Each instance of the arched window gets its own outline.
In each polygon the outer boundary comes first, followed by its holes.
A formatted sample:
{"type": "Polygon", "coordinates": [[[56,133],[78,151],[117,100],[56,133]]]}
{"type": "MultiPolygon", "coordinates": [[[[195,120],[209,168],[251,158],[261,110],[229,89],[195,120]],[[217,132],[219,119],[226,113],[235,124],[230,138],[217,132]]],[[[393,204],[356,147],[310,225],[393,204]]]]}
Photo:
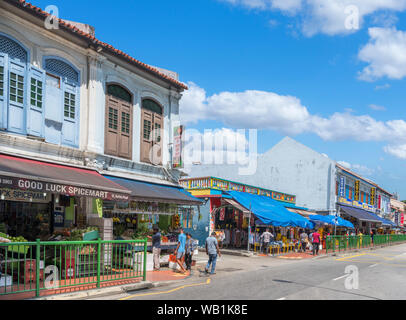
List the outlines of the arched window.
{"type": "MultiPolygon", "coordinates": [[[[26,120],[27,97],[30,93],[27,83],[27,78],[30,77],[28,61],[28,53],[26,49],[21,46],[18,42],[5,35],[0,35],[0,129],[6,130],[14,133],[27,134],[27,125],[29,128],[29,121],[26,120]]],[[[35,91],[35,99],[40,99],[39,105],[42,105],[42,96],[37,96],[35,91]]],[[[43,86],[40,82],[37,84],[43,86]]]]}
{"type": "Polygon", "coordinates": [[[142,100],[141,123],[141,161],[158,165],[162,164],[162,145],[163,123],[163,110],[162,106],[152,99],[147,98],[142,100]],[[150,151],[154,148],[153,152],[150,151]]]}
{"type": "Polygon", "coordinates": [[[45,70],[50,73],[56,75],[61,76],[61,77],[66,79],[71,82],[76,83],[80,82],[79,81],[79,72],[77,71],[71,66],[65,62],[58,59],[50,58],[49,58],[45,60],[45,70]]]}
{"type": "Polygon", "coordinates": [[[126,89],[121,86],[114,84],[110,85],[108,85],[107,93],[112,96],[130,103],[132,102],[132,95],[126,89]]]}
{"type": "Polygon", "coordinates": [[[133,114],[132,105],[132,96],[130,92],[121,86],[116,84],[107,85],[105,119],[106,117],[105,126],[105,153],[111,155],[128,159],[132,159],[132,126],[133,120],[132,112],[133,114]]]}
{"type": "Polygon", "coordinates": [[[28,59],[27,56],[27,51],[19,44],[15,41],[3,35],[0,35],[0,52],[4,54],[7,54],[10,59],[13,59],[25,64],[26,64],[28,59]]]}
{"type": "Polygon", "coordinates": [[[161,115],[162,115],[162,108],[158,103],[153,100],[149,99],[144,99],[142,102],[142,108],[158,114],[161,115]]]}
{"type": "Polygon", "coordinates": [[[45,140],[52,143],[77,147],[79,138],[79,107],[80,103],[79,94],[80,72],[67,62],[60,58],[56,57],[46,57],[44,60],[44,66],[46,74],[46,97],[47,107],[45,111],[45,140]]]}

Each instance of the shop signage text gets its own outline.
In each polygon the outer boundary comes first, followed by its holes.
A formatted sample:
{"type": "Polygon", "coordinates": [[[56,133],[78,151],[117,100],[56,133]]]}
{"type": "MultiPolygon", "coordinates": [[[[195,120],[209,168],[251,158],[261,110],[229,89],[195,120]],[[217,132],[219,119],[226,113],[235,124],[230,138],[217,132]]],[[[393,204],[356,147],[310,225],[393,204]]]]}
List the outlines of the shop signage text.
{"type": "Polygon", "coordinates": [[[368,204],[353,200],[344,198],[343,197],[339,197],[338,200],[338,202],[344,204],[364,209],[370,211],[375,212],[376,208],[373,206],[368,204]]]}
{"type": "Polygon", "coordinates": [[[50,196],[51,195],[43,192],[36,192],[20,190],[4,189],[0,188],[0,195],[2,200],[13,201],[28,201],[45,202],[49,202],[51,201],[50,196]]]}
{"type": "Polygon", "coordinates": [[[375,204],[376,192],[376,188],[372,187],[374,188],[371,188],[370,199],[371,197],[370,202],[370,203],[373,207],[375,204]]]}
{"type": "Polygon", "coordinates": [[[86,188],[66,185],[61,184],[57,184],[26,179],[14,178],[10,178],[0,177],[0,186],[5,186],[22,190],[26,191],[27,190],[38,192],[45,192],[54,193],[72,196],[81,196],[86,197],[99,198],[109,200],[113,200],[128,201],[129,197],[128,195],[93,189],[86,188]]]}
{"type": "Polygon", "coordinates": [[[345,197],[345,188],[346,180],[344,176],[341,176],[340,179],[339,194],[341,197],[345,197]]]}
{"type": "Polygon", "coordinates": [[[358,180],[355,181],[355,186],[354,199],[355,201],[359,201],[360,199],[360,181],[358,180]]]}

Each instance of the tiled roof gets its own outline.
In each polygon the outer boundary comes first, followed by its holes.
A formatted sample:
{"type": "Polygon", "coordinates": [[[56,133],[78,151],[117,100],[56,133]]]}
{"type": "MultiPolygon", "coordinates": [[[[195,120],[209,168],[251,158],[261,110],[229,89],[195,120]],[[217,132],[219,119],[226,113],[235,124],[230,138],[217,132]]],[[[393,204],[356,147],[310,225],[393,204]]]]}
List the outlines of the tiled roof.
{"type": "Polygon", "coordinates": [[[343,166],[337,163],[336,162],[336,166],[342,170],[347,172],[357,177],[362,180],[363,180],[379,189],[384,192],[390,195],[392,195],[393,194],[389,192],[384,189],[375,183],[370,180],[365,178],[343,166]]]}
{"type": "MultiPolygon", "coordinates": [[[[179,88],[187,90],[188,88],[185,84],[176,80],[172,78],[152,67],[130,56],[122,51],[117,49],[110,45],[99,40],[95,37],[89,34],[82,31],[68,22],[58,18],[60,27],[92,43],[96,46],[98,45],[125,60],[156,76],[167,82],[169,82],[179,88]]],[[[28,12],[39,17],[43,18],[45,20],[50,14],[24,0],[5,0],[9,3],[17,7],[24,9],[28,12]]]]}

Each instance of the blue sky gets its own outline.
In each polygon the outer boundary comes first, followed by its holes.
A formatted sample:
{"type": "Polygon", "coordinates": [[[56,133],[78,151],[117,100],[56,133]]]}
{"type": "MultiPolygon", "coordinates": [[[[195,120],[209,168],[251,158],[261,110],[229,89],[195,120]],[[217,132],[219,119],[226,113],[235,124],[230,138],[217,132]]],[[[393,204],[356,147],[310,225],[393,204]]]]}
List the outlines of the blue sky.
{"type": "Polygon", "coordinates": [[[250,128],[256,126],[255,118],[264,119],[259,126],[259,152],[263,153],[287,135],[338,161],[344,161],[354,170],[382,185],[387,190],[397,192],[406,200],[406,190],[403,185],[406,175],[406,121],[405,95],[406,61],[406,0],[331,0],[326,7],[317,7],[321,0],[208,0],[102,1],[52,1],[37,0],[32,3],[44,9],[51,4],[58,6],[60,17],[93,25],[100,40],[109,43],[146,63],[179,72],[180,80],[192,87],[181,107],[188,116],[187,127],[202,130],[206,128],[250,128]],[[343,20],[349,15],[342,10],[352,3],[357,5],[360,29],[348,31],[343,20]],[[244,108],[251,104],[254,111],[258,100],[265,101],[258,112],[249,113],[251,119],[244,118],[244,108]],[[205,93],[201,100],[192,95],[197,92],[205,93]],[[233,103],[228,105],[226,99],[232,99],[233,103]],[[222,114],[217,109],[225,110],[222,114]]]}

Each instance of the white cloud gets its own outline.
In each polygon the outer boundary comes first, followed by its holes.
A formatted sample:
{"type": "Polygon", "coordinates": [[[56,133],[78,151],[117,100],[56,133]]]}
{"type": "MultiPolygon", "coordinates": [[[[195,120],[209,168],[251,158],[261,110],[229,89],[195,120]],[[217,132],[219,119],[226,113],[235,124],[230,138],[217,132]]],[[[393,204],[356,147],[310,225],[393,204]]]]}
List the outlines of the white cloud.
{"type": "Polygon", "coordinates": [[[362,61],[369,64],[359,73],[359,79],[366,81],[373,81],[385,77],[392,79],[403,79],[406,75],[406,32],[397,30],[396,28],[369,28],[369,34],[370,38],[368,43],[359,51],[358,58],[362,61]]]}
{"type": "Polygon", "coordinates": [[[319,33],[330,35],[345,34],[355,32],[359,28],[348,28],[348,21],[357,22],[352,25],[361,27],[366,17],[371,16],[373,22],[377,23],[382,26],[389,26],[396,22],[397,17],[392,13],[399,12],[406,10],[406,0],[219,0],[221,1],[246,7],[251,9],[266,10],[278,10],[287,15],[291,16],[293,15],[299,18],[299,22],[303,33],[307,36],[312,36],[319,33]]]}
{"type": "Polygon", "coordinates": [[[385,147],[384,150],[385,152],[394,156],[400,159],[405,159],[406,161],[406,144],[402,144],[398,145],[390,145],[385,147]]]}
{"type": "Polygon", "coordinates": [[[386,108],[383,106],[372,104],[368,106],[370,107],[369,108],[376,111],[386,111],[386,108]]]}
{"type": "Polygon", "coordinates": [[[305,133],[315,133],[324,140],[329,141],[348,140],[363,141],[396,142],[396,144],[406,144],[406,121],[402,120],[379,121],[368,115],[356,115],[349,111],[343,113],[337,112],[327,117],[311,114],[306,106],[302,105],[301,101],[296,97],[279,95],[275,93],[255,90],[249,90],[242,92],[222,92],[208,97],[205,90],[193,83],[189,83],[189,89],[180,102],[180,114],[183,123],[195,123],[201,120],[217,120],[230,127],[248,129],[265,129],[274,130],[282,134],[295,135],[305,133]]]}
{"type": "Polygon", "coordinates": [[[337,161],[337,163],[338,163],[344,167],[353,171],[356,173],[357,173],[364,176],[372,176],[375,172],[375,170],[367,167],[368,166],[357,164],[351,164],[345,161],[337,161]]]}

